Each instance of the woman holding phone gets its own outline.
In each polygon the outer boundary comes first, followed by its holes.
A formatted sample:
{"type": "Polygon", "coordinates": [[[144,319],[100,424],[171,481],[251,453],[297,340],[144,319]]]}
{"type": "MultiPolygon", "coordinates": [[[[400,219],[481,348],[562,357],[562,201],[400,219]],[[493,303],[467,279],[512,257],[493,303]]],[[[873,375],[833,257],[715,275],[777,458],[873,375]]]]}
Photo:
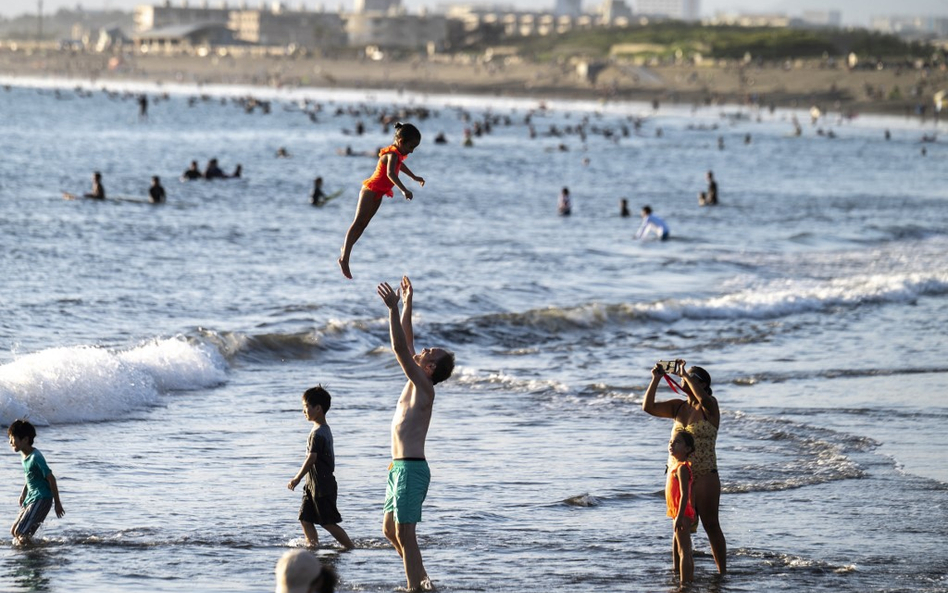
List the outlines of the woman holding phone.
{"type": "Polygon", "coordinates": [[[692,465],[694,507],[708,537],[714,559],[720,574],[726,574],[726,541],[718,519],[721,485],[717,470],[715,447],[717,434],[720,423],[720,412],[717,401],[712,395],[710,375],[705,369],[695,366],[685,370],[685,360],[679,359],[668,362],[661,361],[651,370],[651,379],[643,400],[643,410],[653,416],[675,420],[672,433],[683,429],[694,437],[695,449],[690,458],[692,465]],[[657,386],[666,373],[678,375],[682,379],[680,387],[686,399],[677,398],[665,401],[655,402],[657,386]]]}

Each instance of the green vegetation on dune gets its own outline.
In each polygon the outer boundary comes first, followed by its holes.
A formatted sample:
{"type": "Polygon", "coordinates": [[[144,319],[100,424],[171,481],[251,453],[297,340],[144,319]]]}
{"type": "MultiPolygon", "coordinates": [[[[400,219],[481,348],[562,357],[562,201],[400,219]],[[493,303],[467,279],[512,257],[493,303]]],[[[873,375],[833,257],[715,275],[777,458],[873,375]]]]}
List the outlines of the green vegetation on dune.
{"type": "Polygon", "coordinates": [[[689,57],[700,53],[704,58],[721,59],[741,59],[748,53],[755,59],[774,60],[831,56],[844,56],[854,51],[860,58],[926,58],[931,56],[934,50],[930,45],[916,43],[907,43],[894,36],[862,30],[810,29],[721,26],[706,26],[670,21],[626,28],[609,28],[578,30],[566,33],[507,40],[503,44],[517,47],[522,56],[543,60],[580,55],[592,58],[606,58],[616,46],[647,46],[639,54],[663,58],[678,55],[689,57]]]}

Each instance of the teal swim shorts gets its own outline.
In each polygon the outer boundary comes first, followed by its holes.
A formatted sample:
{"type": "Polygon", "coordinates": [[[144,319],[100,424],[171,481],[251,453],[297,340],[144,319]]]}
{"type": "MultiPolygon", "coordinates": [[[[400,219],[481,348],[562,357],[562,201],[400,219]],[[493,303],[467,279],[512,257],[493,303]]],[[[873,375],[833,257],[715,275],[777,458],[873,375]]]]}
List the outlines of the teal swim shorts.
{"type": "Polygon", "coordinates": [[[420,522],[422,518],[422,504],[425,499],[430,482],[430,471],[427,463],[424,459],[414,460],[393,460],[389,467],[385,502],[383,513],[393,512],[395,523],[407,524],[420,522]]]}

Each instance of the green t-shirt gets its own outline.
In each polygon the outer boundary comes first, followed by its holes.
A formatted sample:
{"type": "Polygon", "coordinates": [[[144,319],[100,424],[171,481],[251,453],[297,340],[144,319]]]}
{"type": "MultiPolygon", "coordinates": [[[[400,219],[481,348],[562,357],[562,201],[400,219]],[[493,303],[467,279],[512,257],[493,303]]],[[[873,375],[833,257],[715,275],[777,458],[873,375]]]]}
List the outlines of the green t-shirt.
{"type": "Polygon", "coordinates": [[[34,449],[29,455],[22,459],[22,463],[24,471],[27,491],[23,504],[24,508],[39,499],[46,498],[53,498],[52,492],[47,477],[52,473],[43,456],[38,449],[34,449]]]}

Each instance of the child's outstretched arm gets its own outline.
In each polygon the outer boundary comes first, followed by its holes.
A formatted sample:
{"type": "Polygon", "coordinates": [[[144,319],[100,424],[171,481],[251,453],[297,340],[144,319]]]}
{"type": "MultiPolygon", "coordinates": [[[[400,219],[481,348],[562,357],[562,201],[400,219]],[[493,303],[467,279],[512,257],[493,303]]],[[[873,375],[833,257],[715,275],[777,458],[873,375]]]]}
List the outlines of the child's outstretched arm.
{"type": "Polygon", "coordinates": [[[417,182],[424,188],[425,182],[424,178],[416,175],[403,163],[400,169],[407,174],[411,178],[417,182]]]}
{"type": "Polygon", "coordinates": [[[53,474],[49,473],[46,478],[49,484],[53,496],[55,512],[58,518],[62,518],[65,513],[63,506],[61,502],[56,480],[53,474]]]}
{"type": "Polygon", "coordinates": [[[295,488],[308,472],[315,464],[317,460],[317,452],[311,452],[306,458],[297,474],[287,483],[287,488],[291,490],[295,490],[295,488]]]}

